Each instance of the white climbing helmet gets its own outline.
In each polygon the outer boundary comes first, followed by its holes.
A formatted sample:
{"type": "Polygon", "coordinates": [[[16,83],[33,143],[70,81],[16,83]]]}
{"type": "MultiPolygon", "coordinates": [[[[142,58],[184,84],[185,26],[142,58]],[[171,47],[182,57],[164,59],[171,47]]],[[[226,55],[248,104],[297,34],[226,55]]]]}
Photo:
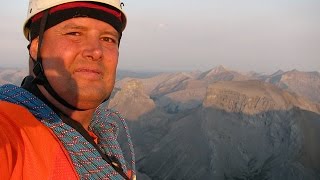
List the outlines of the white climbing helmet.
{"type": "Polygon", "coordinates": [[[27,39],[28,39],[29,34],[30,30],[28,26],[28,24],[31,18],[38,13],[58,5],[64,4],[64,3],[84,1],[91,2],[96,2],[109,5],[112,6],[118,10],[122,13],[122,23],[123,21],[122,32],[125,28],[126,24],[127,21],[126,16],[122,9],[122,3],[119,1],[121,0],[29,0],[29,6],[26,20],[25,21],[23,27],[24,34],[27,39]]]}

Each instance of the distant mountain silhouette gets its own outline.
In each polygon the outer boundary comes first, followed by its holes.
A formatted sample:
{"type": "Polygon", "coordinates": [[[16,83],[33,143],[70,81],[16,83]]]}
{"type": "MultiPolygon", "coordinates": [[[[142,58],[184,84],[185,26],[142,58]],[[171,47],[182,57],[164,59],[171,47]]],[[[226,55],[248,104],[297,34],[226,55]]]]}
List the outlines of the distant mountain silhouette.
{"type": "Polygon", "coordinates": [[[201,74],[198,78],[200,80],[202,80],[208,83],[208,84],[219,81],[229,81],[234,80],[232,81],[241,80],[246,80],[251,79],[245,75],[242,74],[235,71],[229,70],[228,70],[223,66],[220,65],[208,71],[201,74]]]}
{"type": "Polygon", "coordinates": [[[27,69],[22,69],[4,68],[0,68],[0,84],[6,84],[11,83],[16,85],[20,85],[23,79],[28,73],[27,69]]]}

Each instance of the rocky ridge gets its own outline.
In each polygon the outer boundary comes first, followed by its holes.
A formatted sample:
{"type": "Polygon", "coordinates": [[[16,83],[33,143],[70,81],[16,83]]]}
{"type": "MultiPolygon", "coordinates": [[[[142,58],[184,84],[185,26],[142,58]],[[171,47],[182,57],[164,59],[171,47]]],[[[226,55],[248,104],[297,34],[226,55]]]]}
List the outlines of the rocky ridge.
{"type": "Polygon", "coordinates": [[[285,72],[281,74],[281,73],[278,74],[266,79],[266,82],[269,82],[283,89],[293,92],[310,100],[316,102],[320,103],[320,73],[318,72],[302,72],[297,70],[293,70],[291,71],[285,72]]]}
{"type": "Polygon", "coordinates": [[[212,107],[222,109],[228,112],[240,112],[248,114],[255,114],[270,111],[280,110],[282,111],[289,110],[295,107],[314,112],[320,113],[320,106],[317,104],[311,102],[300,97],[275,87],[271,84],[265,83],[260,81],[252,80],[250,81],[230,81],[218,82],[210,85],[207,90],[206,96],[203,102],[203,107],[212,107]]]}

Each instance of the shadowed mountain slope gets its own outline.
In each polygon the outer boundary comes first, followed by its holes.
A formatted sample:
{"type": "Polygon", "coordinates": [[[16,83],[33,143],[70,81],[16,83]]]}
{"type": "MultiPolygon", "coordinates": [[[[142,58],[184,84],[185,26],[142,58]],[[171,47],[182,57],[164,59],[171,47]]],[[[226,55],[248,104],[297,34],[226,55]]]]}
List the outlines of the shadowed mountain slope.
{"type": "Polygon", "coordinates": [[[303,72],[295,70],[294,70],[283,73],[275,75],[270,77],[271,78],[266,79],[266,82],[270,82],[283,89],[290,90],[288,91],[294,92],[299,95],[307,98],[312,101],[320,103],[320,73],[318,72],[303,72]]]}
{"type": "MultiPolygon", "coordinates": [[[[297,95],[281,89],[271,84],[253,80],[248,81],[224,81],[213,83],[207,87],[202,102],[196,106],[187,108],[181,108],[184,103],[184,96],[169,96],[175,93],[179,94],[188,89],[176,91],[162,96],[154,100],[156,107],[139,117],[134,121],[129,121],[129,125],[137,152],[137,165],[140,179],[254,179],[277,179],[281,180],[310,179],[320,179],[320,160],[318,155],[320,151],[319,133],[320,124],[319,105],[304,99],[297,95]],[[162,98],[167,98],[167,105],[161,104],[162,98]],[[181,99],[175,97],[182,97],[181,99]]],[[[126,104],[127,109],[136,108],[126,104]]]]}

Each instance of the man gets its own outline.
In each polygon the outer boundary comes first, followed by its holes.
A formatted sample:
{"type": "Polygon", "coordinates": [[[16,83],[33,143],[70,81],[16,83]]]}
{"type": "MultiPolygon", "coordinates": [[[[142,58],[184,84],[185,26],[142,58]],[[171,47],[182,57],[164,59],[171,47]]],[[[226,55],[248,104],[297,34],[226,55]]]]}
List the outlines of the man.
{"type": "Polygon", "coordinates": [[[30,42],[28,47],[30,56],[29,63],[30,75],[25,78],[21,87],[10,85],[4,85],[0,89],[0,179],[120,179],[134,179],[134,156],[129,134],[126,129],[132,156],[131,170],[125,160],[117,140],[117,128],[116,120],[121,120],[126,127],[125,122],[118,113],[108,110],[101,110],[100,105],[108,99],[114,86],[119,50],[119,45],[122,33],[126,25],[126,17],[121,8],[121,3],[117,0],[30,0],[29,5],[28,16],[24,26],[24,34],[30,42]]]}

